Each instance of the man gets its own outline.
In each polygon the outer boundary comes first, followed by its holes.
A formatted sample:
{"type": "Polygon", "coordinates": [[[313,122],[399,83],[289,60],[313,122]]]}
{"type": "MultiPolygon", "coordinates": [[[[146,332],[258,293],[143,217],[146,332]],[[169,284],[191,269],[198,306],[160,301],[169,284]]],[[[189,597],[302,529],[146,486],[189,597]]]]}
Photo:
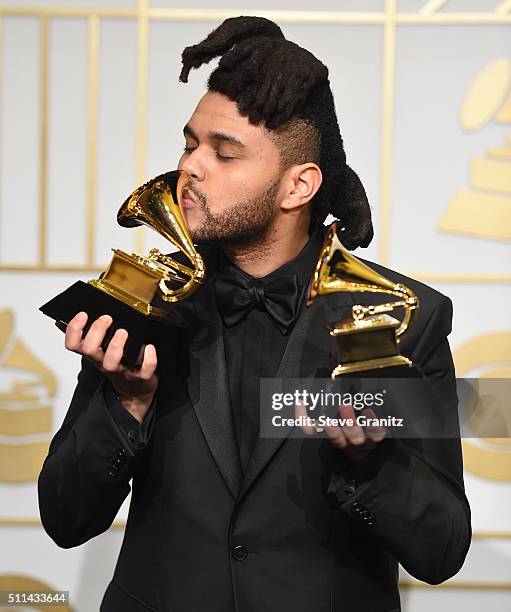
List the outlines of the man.
{"type": "MultiPolygon", "coordinates": [[[[108,529],[132,484],[132,498],[123,546],[101,608],[106,612],[176,611],[255,612],[271,610],[389,612],[399,610],[398,562],[420,579],[435,584],[452,576],[462,566],[470,541],[470,512],[464,493],[459,439],[409,441],[391,439],[361,427],[328,427],[328,437],[269,439],[259,437],[259,378],[325,377],[338,361],[327,326],[348,316],[353,301],[348,294],[331,294],[305,307],[307,291],[324,235],[323,222],[329,212],[339,219],[340,237],[347,247],[367,246],[372,237],[370,211],[362,185],[346,161],[325,66],[305,50],[284,39],[279,27],[263,18],[245,17],[227,20],[201,43],[184,50],[182,80],[186,82],[190,69],[221,55],[220,63],[209,79],[207,90],[184,129],[185,150],[178,166],[192,177],[183,191],[183,209],[193,240],[202,244],[208,283],[192,298],[193,312],[186,311],[187,327],[171,329],[165,342],[146,348],[142,369],[133,371],[119,364],[127,332],[118,330],[104,353],[100,344],[112,321],[107,315],[98,319],[82,339],[87,314],[81,312],[67,326],[65,347],[86,357],[65,422],[53,441],[39,480],[41,518],[48,533],[62,548],[78,545],[108,529]]],[[[418,320],[400,347],[411,357],[431,391],[428,401],[439,422],[452,429],[457,417],[453,367],[447,340],[451,318],[451,301],[428,287],[372,264],[388,277],[404,282],[418,294],[421,304],[418,320]]]]}

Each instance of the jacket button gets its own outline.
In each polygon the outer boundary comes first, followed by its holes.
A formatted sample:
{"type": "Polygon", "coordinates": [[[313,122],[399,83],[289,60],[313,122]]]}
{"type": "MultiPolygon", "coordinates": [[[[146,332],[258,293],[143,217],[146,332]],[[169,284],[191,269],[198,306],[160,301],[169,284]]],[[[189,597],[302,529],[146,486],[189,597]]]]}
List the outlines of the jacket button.
{"type": "Polygon", "coordinates": [[[236,546],[232,549],[232,556],[235,560],[240,561],[242,561],[246,559],[248,555],[248,551],[245,546],[240,545],[236,546]]]}

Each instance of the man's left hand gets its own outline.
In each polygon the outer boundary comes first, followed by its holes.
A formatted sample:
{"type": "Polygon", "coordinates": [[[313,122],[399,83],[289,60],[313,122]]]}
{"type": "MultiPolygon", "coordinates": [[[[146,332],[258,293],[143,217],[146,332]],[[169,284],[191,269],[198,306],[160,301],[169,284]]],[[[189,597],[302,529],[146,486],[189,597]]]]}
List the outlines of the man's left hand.
{"type": "MultiPolygon", "coordinates": [[[[367,419],[373,419],[377,417],[372,409],[367,408],[357,411],[350,405],[341,405],[338,409],[339,417],[342,421],[354,423],[351,425],[325,425],[324,430],[333,445],[343,451],[349,459],[356,460],[361,460],[366,456],[385,438],[386,432],[386,428],[381,426],[361,425],[357,423],[357,416],[363,415],[367,419]]],[[[312,416],[307,413],[306,407],[302,404],[297,404],[295,408],[295,416],[312,416]]],[[[306,425],[301,428],[308,435],[317,435],[318,432],[315,427],[306,425]]]]}

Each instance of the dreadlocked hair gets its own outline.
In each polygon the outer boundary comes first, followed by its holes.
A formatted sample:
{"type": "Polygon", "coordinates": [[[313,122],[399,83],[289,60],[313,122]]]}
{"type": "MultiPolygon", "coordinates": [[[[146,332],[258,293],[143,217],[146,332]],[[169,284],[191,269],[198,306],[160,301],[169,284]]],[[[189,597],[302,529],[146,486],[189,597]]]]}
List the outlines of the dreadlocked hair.
{"type": "Polygon", "coordinates": [[[261,17],[238,17],[227,19],[200,43],[183,49],[180,81],[187,82],[190,71],[220,56],[219,64],[209,77],[208,89],[225,95],[237,103],[238,110],[254,125],[263,124],[279,150],[281,166],[284,170],[293,165],[309,162],[317,163],[323,172],[323,182],[314,199],[311,211],[311,224],[315,226],[322,223],[330,213],[338,220],[339,237],[348,249],[368,246],[373,236],[370,206],[363,186],[357,174],[347,165],[343,142],[339,128],[327,68],[313,54],[285,38],[281,30],[275,23],[261,17]]]}

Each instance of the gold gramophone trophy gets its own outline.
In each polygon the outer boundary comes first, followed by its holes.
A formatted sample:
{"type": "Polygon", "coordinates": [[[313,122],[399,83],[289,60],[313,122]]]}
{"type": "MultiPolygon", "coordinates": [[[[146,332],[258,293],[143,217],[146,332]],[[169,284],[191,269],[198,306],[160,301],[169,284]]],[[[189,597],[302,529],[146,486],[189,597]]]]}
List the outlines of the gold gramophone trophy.
{"type": "Polygon", "coordinates": [[[409,367],[413,365],[409,359],[401,355],[399,349],[399,338],[412,326],[419,307],[418,297],[407,287],[390,281],[352,255],[342,244],[337,236],[335,222],[329,229],[322,248],[311,283],[308,304],[310,305],[317,296],[338,292],[363,293],[380,293],[395,296],[398,300],[374,305],[353,305],[352,310],[352,317],[336,324],[330,333],[337,341],[340,362],[330,376],[334,378],[345,375],[398,366],[409,367]],[[387,314],[400,307],[404,309],[404,317],[401,321],[387,314]]]}
{"type": "Polygon", "coordinates": [[[130,254],[118,249],[112,249],[114,254],[107,268],[99,277],[86,283],[79,281],[41,307],[43,313],[60,323],[67,324],[80,310],[88,313],[88,324],[83,333],[96,318],[104,314],[112,315],[113,321],[103,344],[104,349],[117,329],[122,328],[129,332],[123,359],[124,364],[136,366],[140,365],[145,344],[158,337],[158,324],[174,321],[175,313],[172,307],[166,307],[166,303],[176,302],[190,296],[203,282],[205,275],[205,267],[201,256],[196,250],[186,227],[180,206],[182,190],[189,180],[188,175],[181,171],[172,171],[158,176],[136,189],[121,206],[117,216],[118,223],[124,227],[135,227],[143,224],[155,230],[181,251],[189,261],[189,266],[175,260],[153,248],[147,257],[137,254],[130,254]]]}

